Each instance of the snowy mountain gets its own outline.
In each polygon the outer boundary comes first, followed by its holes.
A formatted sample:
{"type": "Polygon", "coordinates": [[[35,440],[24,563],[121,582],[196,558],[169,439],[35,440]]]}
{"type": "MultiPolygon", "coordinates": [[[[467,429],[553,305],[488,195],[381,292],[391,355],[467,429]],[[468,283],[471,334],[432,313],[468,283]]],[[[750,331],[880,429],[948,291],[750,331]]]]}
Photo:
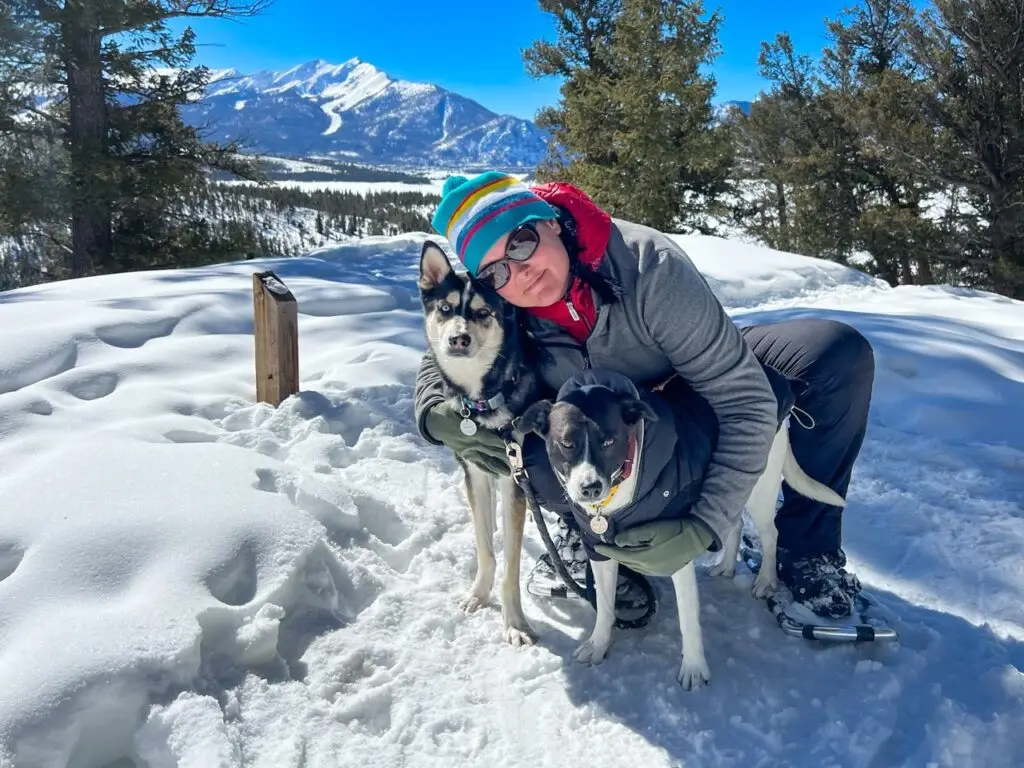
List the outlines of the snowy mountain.
{"type": "Polygon", "coordinates": [[[749,101],[729,100],[721,103],[714,108],[714,112],[715,118],[718,122],[722,122],[730,115],[733,110],[738,110],[745,115],[749,117],[753,102],[749,101]]]}
{"type": "Polygon", "coordinates": [[[724,109],[737,108],[747,115],[749,116],[753,102],[745,100],[730,100],[722,103],[721,108],[724,109]]]}
{"type": "Polygon", "coordinates": [[[282,72],[263,71],[248,75],[232,70],[215,71],[204,98],[183,109],[184,119],[192,125],[209,126],[208,136],[218,140],[242,139],[247,151],[290,156],[332,155],[363,163],[413,166],[533,168],[545,152],[546,136],[528,120],[493,113],[476,102],[434,85],[395,80],[370,64],[354,58],[337,65],[318,59],[282,72]]]}

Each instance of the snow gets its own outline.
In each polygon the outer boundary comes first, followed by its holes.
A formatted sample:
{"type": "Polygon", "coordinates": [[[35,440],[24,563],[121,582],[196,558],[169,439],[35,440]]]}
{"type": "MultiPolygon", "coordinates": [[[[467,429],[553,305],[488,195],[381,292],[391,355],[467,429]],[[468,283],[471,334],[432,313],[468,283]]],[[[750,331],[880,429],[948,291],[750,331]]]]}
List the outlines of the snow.
{"type": "Polygon", "coordinates": [[[208,124],[212,113],[221,114],[220,130],[246,135],[250,147],[288,155],[288,146],[304,147],[303,154],[357,152],[364,161],[406,166],[431,166],[459,164],[531,169],[543,153],[546,140],[531,122],[506,115],[497,116],[478,104],[430,83],[399,80],[366,62],[353,58],[338,65],[318,58],[280,71],[262,70],[247,74],[234,70],[216,70],[203,92],[195,95],[205,103],[186,117],[200,126],[208,124]],[[324,115],[324,120],[281,121],[282,115],[298,111],[305,116],[313,105],[324,115]],[[452,135],[451,116],[455,109],[464,125],[452,135]]]}
{"type": "MultiPolygon", "coordinates": [[[[363,195],[386,192],[404,192],[440,195],[443,189],[444,179],[436,179],[424,182],[382,181],[314,181],[287,179],[274,180],[276,186],[288,187],[310,192],[319,190],[344,192],[363,195]]],[[[256,184],[247,180],[228,180],[220,183],[229,184],[256,184]]]]}
{"type": "MultiPolygon", "coordinates": [[[[740,324],[806,316],[841,318],[863,331],[876,347],[877,375],[869,431],[854,477],[843,527],[847,555],[902,637],[899,647],[823,647],[784,637],[768,611],[748,595],[752,577],[741,565],[731,582],[700,573],[703,624],[712,685],[689,695],[675,684],[679,638],[670,584],[657,582],[662,607],[645,630],[618,632],[606,662],[592,669],[572,662],[571,653],[594,619],[582,604],[523,598],[539,644],[522,650],[503,645],[496,607],[466,616],[454,604],[474,575],[473,534],[457,467],[447,451],[423,443],[411,422],[412,382],[424,343],[414,275],[423,234],[369,238],[298,257],[66,281],[0,295],[0,766],[449,766],[684,766],[1017,766],[1024,756],[1024,304],[991,294],[950,287],[889,287],[848,267],[711,237],[677,236],[740,324]],[[255,402],[251,274],[272,268],[299,301],[301,391],[276,408],[255,402]]],[[[527,571],[544,548],[528,524],[523,565],[527,571]]]]}
{"type": "MultiPolygon", "coordinates": [[[[320,190],[354,193],[362,195],[385,192],[416,192],[441,196],[445,180],[452,175],[461,175],[472,176],[474,172],[456,168],[446,171],[413,169],[409,171],[428,178],[426,182],[380,181],[312,181],[288,179],[279,179],[272,182],[278,186],[294,188],[309,192],[320,190]]],[[[267,157],[275,164],[290,172],[296,172],[320,170],[331,171],[330,166],[326,166],[289,160],[284,158],[267,157]]],[[[228,184],[255,184],[246,180],[227,180],[219,183],[228,184]]],[[[522,179],[526,177],[526,173],[510,173],[509,175],[522,179]]]]}
{"type": "Polygon", "coordinates": [[[248,90],[277,94],[293,90],[302,95],[321,98],[326,101],[320,106],[331,119],[334,128],[325,131],[325,135],[338,130],[341,118],[339,114],[377,95],[390,86],[397,87],[399,93],[418,94],[433,87],[425,84],[395,81],[372,65],[354,58],[337,65],[320,59],[294,66],[282,72],[262,71],[249,75],[244,75],[235,70],[217,70],[211,73],[207,96],[220,95],[248,90]]]}
{"type": "Polygon", "coordinates": [[[335,102],[328,102],[320,105],[321,110],[326,114],[330,121],[328,127],[323,131],[323,135],[329,135],[338,131],[343,126],[343,118],[335,111],[339,105],[335,102]]]}
{"type": "Polygon", "coordinates": [[[341,113],[353,108],[364,101],[378,95],[392,84],[391,79],[384,73],[365,63],[359,63],[350,71],[345,79],[340,82],[333,82],[322,88],[320,97],[328,100],[319,106],[330,120],[329,126],[324,130],[323,135],[329,135],[338,131],[344,122],[341,113]]]}
{"type": "Polygon", "coordinates": [[[326,99],[331,99],[332,106],[341,112],[350,109],[366,99],[378,94],[388,86],[391,82],[387,75],[368,64],[361,63],[352,70],[344,81],[330,84],[322,89],[320,96],[326,99]]]}
{"type": "Polygon", "coordinates": [[[278,93],[294,89],[303,94],[315,93],[334,78],[339,77],[343,79],[354,69],[372,67],[354,58],[339,64],[334,64],[318,59],[300,64],[280,72],[264,70],[251,74],[244,74],[235,69],[222,69],[212,70],[208,84],[207,95],[222,95],[248,90],[263,91],[269,94],[278,93]]]}

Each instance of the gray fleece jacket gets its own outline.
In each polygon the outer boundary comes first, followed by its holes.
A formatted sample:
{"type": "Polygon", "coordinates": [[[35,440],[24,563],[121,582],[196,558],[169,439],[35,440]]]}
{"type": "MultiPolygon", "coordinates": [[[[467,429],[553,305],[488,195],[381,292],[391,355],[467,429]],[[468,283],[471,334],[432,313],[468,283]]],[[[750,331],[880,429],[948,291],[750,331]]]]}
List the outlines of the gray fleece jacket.
{"type": "MultiPolygon", "coordinates": [[[[542,349],[540,374],[545,383],[555,392],[578,371],[588,367],[609,369],[625,375],[639,385],[654,385],[677,372],[715,411],[718,421],[718,439],[697,500],[689,512],[705,522],[721,543],[727,531],[740,518],[746,500],[763,470],[777,426],[778,402],[763,368],[686,253],[674,241],[652,228],[613,218],[609,243],[596,271],[620,283],[623,293],[617,301],[605,302],[595,294],[596,324],[583,346],[557,324],[525,313],[532,341],[542,349]]],[[[436,443],[422,425],[428,409],[444,400],[437,363],[427,354],[422,361],[415,387],[415,417],[420,432],[427,441],[436,443]]]]}

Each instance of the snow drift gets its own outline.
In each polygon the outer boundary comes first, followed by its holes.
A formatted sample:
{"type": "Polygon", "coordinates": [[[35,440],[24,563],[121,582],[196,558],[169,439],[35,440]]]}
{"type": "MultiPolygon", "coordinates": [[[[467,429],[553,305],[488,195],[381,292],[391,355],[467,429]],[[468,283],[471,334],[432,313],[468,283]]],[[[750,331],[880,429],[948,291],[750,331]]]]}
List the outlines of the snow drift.
{"type": "MultiPolygon", "coordinates": [[[[687,696],[674,683],[679,635],[666,581],[659,616],[644,631],[619,633],[603,666],[574,665],[570,653],[593,619],[579,603],[525,599],[526,614],[540,635],[537,647],[516,650],[501,644],[497,610],[462,615],[454,603],[473,575],[472,533],[457,469],[449,454],[420,440],[411,422],[412,380],[424,342],[414,279],[422,235],[368,239],[290,259],[94,278],[0,293],[0,766],[343,766],[558,765],[585,757],[590,766],[678,765],[1009,766],[1024,762],[1024,524],[1024,305],[991,294],[941,287],[892,289],[847,267],[714,238],[678,237],[740,324],[808,315],[840,318],[863,330],[876,349],[877,377],[869,433],[852,485],[844,533],[850,562],[901,632],[898,649],[822,648],[782,637],[769,613],[749,596],[750,575],[741,566],[732,582],[701,577],[706,646],[716,679],[705,691],[687,696]],[[251,272],[273,268],[299,299],[302,391],[276,409],[254,402],[251,272]]],[[[543,551],[537,534],[528,526],[524,568],[543,551]]]]}

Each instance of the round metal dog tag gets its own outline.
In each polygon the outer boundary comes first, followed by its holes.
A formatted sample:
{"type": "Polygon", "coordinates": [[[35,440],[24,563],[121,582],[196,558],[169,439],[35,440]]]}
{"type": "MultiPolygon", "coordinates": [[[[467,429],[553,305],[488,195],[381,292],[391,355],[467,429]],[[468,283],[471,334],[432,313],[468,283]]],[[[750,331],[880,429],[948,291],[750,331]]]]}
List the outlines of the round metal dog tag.
{"type": "Polygon", "coordinates": [[[607,531],[609,526],[607,518],[600,515],[591,517],[590,526],[593,532],[598,535],[602,535],[607,531]]]}
{"type": "Polygon", "coordinates": [[[471,436],[477,433],[477,426],[474,421],[468,418],[464,418],[460,423],[460,431],[467,436],[471,436]]]}

